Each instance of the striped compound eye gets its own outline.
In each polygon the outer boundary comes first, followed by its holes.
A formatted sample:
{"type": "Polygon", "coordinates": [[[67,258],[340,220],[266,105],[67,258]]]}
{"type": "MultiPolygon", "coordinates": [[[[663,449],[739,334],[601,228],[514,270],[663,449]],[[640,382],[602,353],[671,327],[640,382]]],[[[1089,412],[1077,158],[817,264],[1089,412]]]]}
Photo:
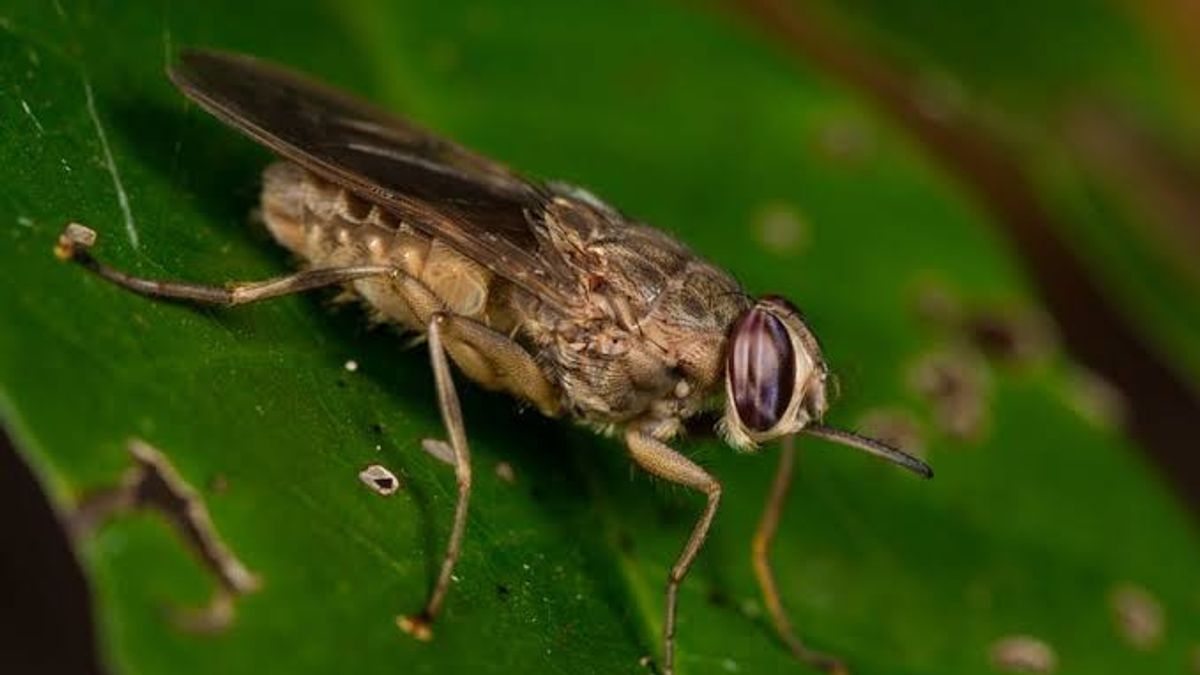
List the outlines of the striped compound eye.
{"type": "Polygon", "coordinates": [[[729,389],[737,416],[744,427],[754,433],[765,433],[777,425],[789,407],[796,385],[795,354],[791,336],[781,320],[760,306],[755,306],[744,313],[735,324],[730,335],[726,364],[729,389]]]}

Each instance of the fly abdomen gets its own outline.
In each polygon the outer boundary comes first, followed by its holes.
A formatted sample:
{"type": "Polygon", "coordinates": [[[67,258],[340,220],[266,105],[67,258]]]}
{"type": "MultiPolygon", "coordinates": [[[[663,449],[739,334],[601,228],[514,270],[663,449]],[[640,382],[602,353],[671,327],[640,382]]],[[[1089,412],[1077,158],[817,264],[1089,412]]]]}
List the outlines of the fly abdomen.
{"type": "MultiPolygon", "coordinates": [[[[326,182],[295,164],[281,162],[269,166],[263,175],[262,211],[267,227],[277,241],[300,256],[312,267],[333,267],[370,264],[392,265],[402,272],[421,281],[454,313],[473,318],[481,318],[487,309],[491,273],[441,242],[418,231],[378,206],[370,204],[344,189],[326,182]]],[[[424,327],[388,279],[371,278],[353,282],[353,289],[385,319],[419,330],[424,327]]]]}
{"type": "Polygon", "coordinates": [[[267,167],[263,177],[262,210],[267,227],[277,241],[315,267],[328,267],[361,264],[395,264],[408,274],[419,277],[430,248],[430,240],[381,209],[367,203],[343,189],[323,181],[295,164],[280,162],[267,167]]]}

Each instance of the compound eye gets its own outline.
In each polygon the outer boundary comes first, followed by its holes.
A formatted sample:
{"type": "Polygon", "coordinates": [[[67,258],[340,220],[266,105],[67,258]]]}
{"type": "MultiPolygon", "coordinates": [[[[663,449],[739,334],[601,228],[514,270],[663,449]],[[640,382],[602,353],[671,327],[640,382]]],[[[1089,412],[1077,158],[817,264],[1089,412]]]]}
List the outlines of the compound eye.
{"type": "Polygon", "coordinates": [[[777,425],[789,406],[795,387],[795,354],[790,335],[781,320],[757,306],[742,314],[731,331],[727,359],[727,376],[735,410],[742,424],[752,432],[763,433],[777,425]]]}

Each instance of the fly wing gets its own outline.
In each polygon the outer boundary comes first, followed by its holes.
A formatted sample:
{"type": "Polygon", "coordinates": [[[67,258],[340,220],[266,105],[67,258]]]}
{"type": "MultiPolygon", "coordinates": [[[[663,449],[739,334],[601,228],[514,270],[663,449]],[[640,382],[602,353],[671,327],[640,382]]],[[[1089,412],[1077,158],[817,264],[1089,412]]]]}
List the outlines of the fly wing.
{"type": "Polygon", "coordinates": [[[543,216],[549,193],[501,165],[350,96],[285,69],[247,56],[208,51],[186,51],[169,75],[178,88],[212,114],[293,162],[399,215],[405,222],[451,245],[465,255],[547,301],[562,305],[569,304],[577,291],[574,274],[548,239],[543,216]]]}

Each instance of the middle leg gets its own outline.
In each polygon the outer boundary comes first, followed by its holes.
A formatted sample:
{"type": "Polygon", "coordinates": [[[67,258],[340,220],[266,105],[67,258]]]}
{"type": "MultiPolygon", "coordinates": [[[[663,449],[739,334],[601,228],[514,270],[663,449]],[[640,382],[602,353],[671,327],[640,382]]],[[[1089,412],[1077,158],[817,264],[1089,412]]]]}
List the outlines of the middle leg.
{"type": "Polygon", "coordinates": [[[418,614],[398,617],[396,622],[400,628],[420,640],[427,641],[432,638],[432,624],[443,604],[460,553],[465,530],[472,480],[469,452],[461,410],[443,345],[442,327],[446,314],[436,313],[429,319],[427,337],[438,403],[452,453],[446,459],[452,460],[458,489],[458,493],[452,528],[439,574],[423,609],[418,614]]]}

